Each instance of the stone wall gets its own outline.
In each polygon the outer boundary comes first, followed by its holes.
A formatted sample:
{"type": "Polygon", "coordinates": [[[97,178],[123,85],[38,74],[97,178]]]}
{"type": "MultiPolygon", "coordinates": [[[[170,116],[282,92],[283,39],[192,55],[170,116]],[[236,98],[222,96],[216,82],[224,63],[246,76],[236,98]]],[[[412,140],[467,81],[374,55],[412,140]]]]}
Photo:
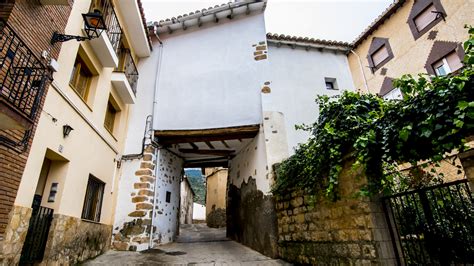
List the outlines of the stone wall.
{"type": "Polygon", "coordinates": [[[32,209],[30,208],[18,206],[14,206],[9,216],[9,222],[5,232],[5,236],[3,240],[0,240],[0,265],[14,265],[19,263],[20,258],[23,245],[27,234],[29,222],[32,213],[32,209]]]}
{"type": "Polygon", "coordinates": [[[85,221],[79,218],[58,214],[54,214],[53,219],[49,233],[44,258],[42,263],[46,265],[54,264],[55,265],[67,265],[76,264],[99,255],[110,249],[112,226],[103,224],[85,221]]]}
{"type": "Polygon", "coordinates": [[[277,230],[275,206],[273,197],[270,195],[266,195],[261,191],[257,189],[256,180],[253,178],[249,178],[247,184],[244,180],[240,188],[231,184],[228,189],[227,218],[227,235],[228,237],[264,254],[271,257],[277,257],[277,230]]]}
{"type": "Polygon", "coordinates": [[[389,232],[380,201],[356,197],[354,195],[364,183],[364,178],[356,177],[357,173],[351,172],[351,161],[346,163],[339,182],[341,200],[334,202],[328,200],[322,196],[313,195],[304,191],[297,191],[282,197],[278,197],[276,205],[278,220],[278,248],[280,257],[290,262],[306,264],[329,264],[333,265],[348,264],[379,264],[390,265],[396,263],[389,232]]]}

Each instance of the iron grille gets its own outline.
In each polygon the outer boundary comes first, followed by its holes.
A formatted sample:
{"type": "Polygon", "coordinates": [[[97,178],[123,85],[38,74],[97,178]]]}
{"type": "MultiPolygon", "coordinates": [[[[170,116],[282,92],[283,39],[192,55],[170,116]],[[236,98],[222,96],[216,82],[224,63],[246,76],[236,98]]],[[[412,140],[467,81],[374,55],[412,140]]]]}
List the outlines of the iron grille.
{"type": "Polygon", "coordinates": [[[107,35],[109,39],[116,54],[120,52],[122,37],[123,32],[117,16],[112,3],[108,0],[93,0],[89,11],[96,11],[96,10],[100,11],[105,21],[107,35]]]}
{"type": "Polygon", "coordinates": [[[138,71],[133,58],[129,49],[123,48],[122,48],[119,53],[119,64],[117,68],[113,71],[124,73],[135,95],[136,95],[137,84],[139,76],[138,71]]]}
{"type": "Polygon", "coordinates": [[[101,210],[105,185],[103,182],[91,175],[89,177],[84,203],[82,214],[82,219],[98,222],[100,221],[101,210]]]}
{"type": "Polygon", "coordinates": [[[34,120],[49,73],[47,69],[42,63],[26,45],[16,34],[10,26],[0,20],[0,99],[13,109],[16,110],[29,119],[34,120]]]}
{"type": "Polygon", "coordinates": [[[47,243],[49,230],[50,228],[54,210],[49,208],[37,206],[33,206],[33,211],[30,220],[27,235],[25,241],[23,245],[22,251],[20,259],[20,265],[39,263],[43,260],[44,253],[47,243]]]}
{"type": "Polygon", "coordinates": [[[394,247],[401,256],[406,265],[435,265],[470,264],[474,263],[474,204],[467,180],[463,179],[453,182],[415,190],[383,198],[387,220],[395,223],[391,228],[394,247]]]}

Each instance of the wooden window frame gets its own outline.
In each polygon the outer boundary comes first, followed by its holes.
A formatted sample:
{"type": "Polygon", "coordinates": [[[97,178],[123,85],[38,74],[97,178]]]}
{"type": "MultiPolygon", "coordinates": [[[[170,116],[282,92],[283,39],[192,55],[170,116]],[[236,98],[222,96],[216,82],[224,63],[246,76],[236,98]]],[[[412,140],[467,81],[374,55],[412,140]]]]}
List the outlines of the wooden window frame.
{"type": "Polygon", "coordinates": [[[120,114],[119,114],[121,110],[117,102],[111,94],[109,97],[109,98],[105,112],[104,121],[104,127],[109,133],[113,135],[115,131],[116,123],[117,125],[117,120],[120,114]],[[106,125],[108,124],[107,121],[109,110],[109,108],[111,108],[114,110],[113,117],[112,128],[110,128],[106,125]]]}
{"type": "Polygon", "coordinates": [[[432,29],[433,27],[441,21],[444,20],[447,14],[442,5],[440,0],[417,0],[413,5],[408,18],[407,22],[414,38],[416,40],[432,29]],[[418,30],[415,21],[416,18],[423,13],[426,9],[430,7],[432,4],[439,13],[443,14],[437,18],[430,23],[421,30],[418,30]]]}
{"type": "Polygon", "coordinates": [[[99,223],[100,221],[103,204],[103,198],[105,190],[105,183],[91,174],[89,174],[86,190],[81,218],[83,220],[95,222],[99,223]]]}
{"type": "Polygon", "coordinates": [[[367,56],[368,63],[372,73],[374,73],[379,69],[381,68],[393,58],[394,58],[394,55],[391,48],[389,41],[389,39],[387,38],[374,37],[369,48],[367,56]],[[388,55],[389,56],[379,63],[379,64],[375,65],[373,59],[373,55],[381,49],[383,49],[381,48],[385,47],[387,51],[388,55]]]}
{"type": "Polygon", "coordinates": [[[78,96],[87,104],[88,102],[91,90],[92,81],[94,77],[98,75],[98,71],[93,65],[91,61],[88,57],[82,46],[80,46],[75,59],[74,64],[69,81],[69,85],[78,96]],[[85,90],[84,95],[79,92],[77,86],[78,80],[80,76],[80,72],[84,67],[88,73],[91,76],[87,77],[87,82],[85,90]]]}

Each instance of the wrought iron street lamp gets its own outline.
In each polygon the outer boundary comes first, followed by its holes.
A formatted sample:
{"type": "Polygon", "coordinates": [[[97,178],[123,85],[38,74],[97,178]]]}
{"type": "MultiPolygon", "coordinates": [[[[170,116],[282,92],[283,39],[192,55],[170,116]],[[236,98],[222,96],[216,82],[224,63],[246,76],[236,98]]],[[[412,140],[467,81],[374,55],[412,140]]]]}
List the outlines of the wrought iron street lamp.
{"type": "Polygon", "coordinates": [[[88,36],[80,36],[61,34],[57,32],[54,32],[51,40],[51,44],[54,44],[58,42],[64,42],[75,39],[75,40],[80,41],[90,40],[99,37],[106,28],[105,22],[103,17],[101,13],[97,11],[86,13],[87,14],[82,14],[84,22],[84,29],[87,35],[88,36]]]}

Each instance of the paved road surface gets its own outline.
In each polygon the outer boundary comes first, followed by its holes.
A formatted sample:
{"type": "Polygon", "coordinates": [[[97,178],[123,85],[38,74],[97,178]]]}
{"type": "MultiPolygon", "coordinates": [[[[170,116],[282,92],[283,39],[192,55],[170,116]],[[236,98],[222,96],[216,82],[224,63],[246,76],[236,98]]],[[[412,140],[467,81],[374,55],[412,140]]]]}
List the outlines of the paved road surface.
{"type": "Polygon", "coordinates": [[[154,249],[141,252],[110,251],[92,260],[85,263],[85,265],[289,265],[280,260],[274,260],[236,242],[230,240],[225,237],[225,229],[215,229],[209,228],[204,224],[194,224],[192,225],[181,225],[180,230],[180,235],[175,243],[162,245],[154,249]]]}

